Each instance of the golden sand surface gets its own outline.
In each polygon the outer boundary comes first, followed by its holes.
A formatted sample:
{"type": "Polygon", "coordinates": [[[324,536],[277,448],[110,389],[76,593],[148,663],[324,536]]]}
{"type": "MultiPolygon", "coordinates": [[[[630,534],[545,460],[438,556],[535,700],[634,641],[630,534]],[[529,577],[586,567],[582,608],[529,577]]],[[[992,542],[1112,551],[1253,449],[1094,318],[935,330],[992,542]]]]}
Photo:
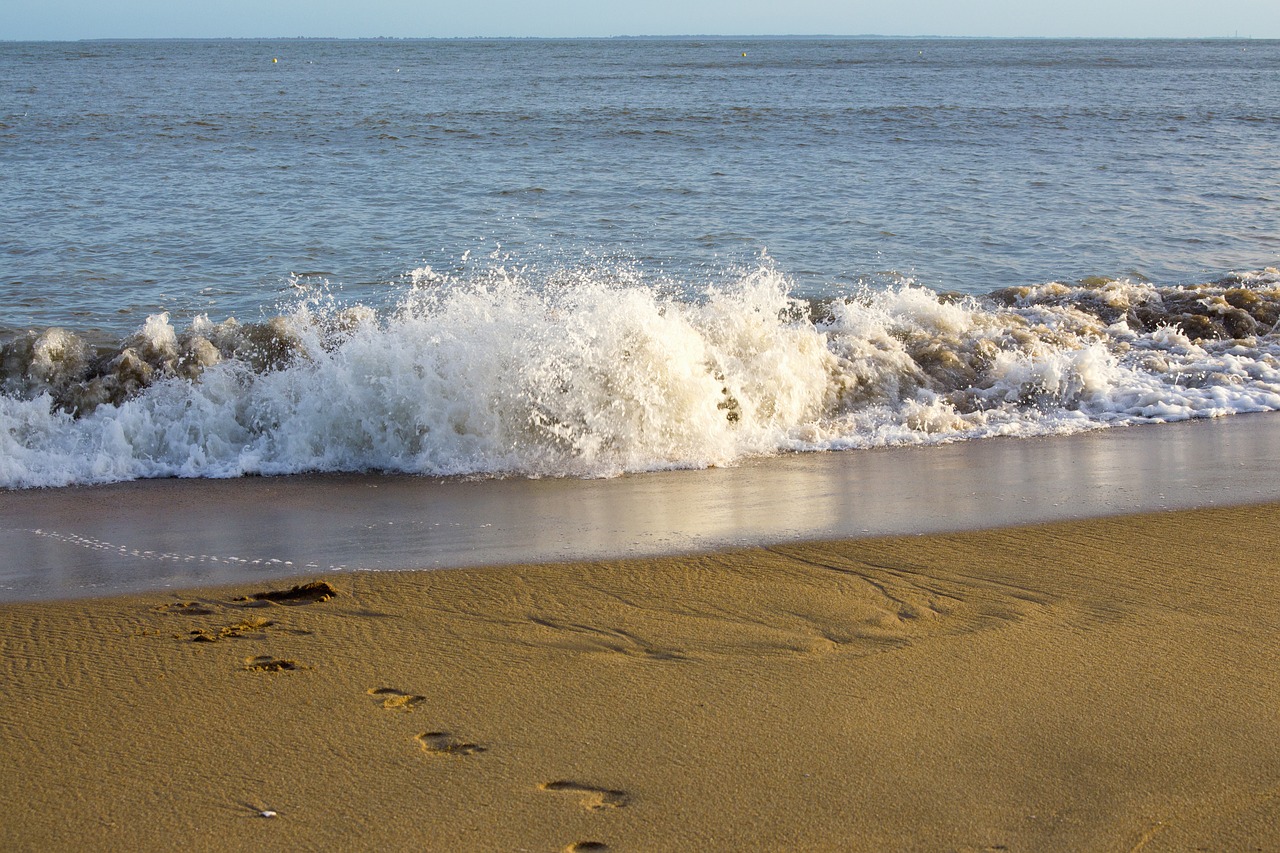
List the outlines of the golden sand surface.
{"type": "Polygon", "coordinates": [[[416,849],[445,851],[934,850],[1280,850],[1280,504],[1124,517],[947,535],[812,543],[672,558],[437,571],[334,574],[290,597],[290,583],[106,599],[0,605],[0,850],[416,849]]]}

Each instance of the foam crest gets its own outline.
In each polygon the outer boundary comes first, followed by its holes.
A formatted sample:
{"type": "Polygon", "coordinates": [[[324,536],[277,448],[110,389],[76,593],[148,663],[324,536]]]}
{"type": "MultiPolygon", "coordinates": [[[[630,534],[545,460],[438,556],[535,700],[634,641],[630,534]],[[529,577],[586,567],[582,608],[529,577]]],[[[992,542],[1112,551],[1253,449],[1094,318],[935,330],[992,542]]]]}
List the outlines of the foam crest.
{"type": "Polygon", "coordinates": [[[181,331],[160,313],[120,343],[96,348],[63,328],[27,333],[0,349],[0,484],[12,488],[165,476],[210,477],[326,471],[381,470],[440,475],[611,476],[626,472],[729,464],[748,455],[950,441],[996,435],[1026,436],[1280,408],[1280,354],[1275,329],[1280,313],[1280,274],[1272,269],[1187,288],[1108,280],[1007,289],[980,300],[909,285],[818,302],[795,298],[786,277],[767,264],[690,302],[646,285],[623,269],[583,270],[541,277],[500,267],[463,279],[422,269],[408,275],[399,303],[385,314],[314,299],[258,325],[198,318],[181,331]]]}

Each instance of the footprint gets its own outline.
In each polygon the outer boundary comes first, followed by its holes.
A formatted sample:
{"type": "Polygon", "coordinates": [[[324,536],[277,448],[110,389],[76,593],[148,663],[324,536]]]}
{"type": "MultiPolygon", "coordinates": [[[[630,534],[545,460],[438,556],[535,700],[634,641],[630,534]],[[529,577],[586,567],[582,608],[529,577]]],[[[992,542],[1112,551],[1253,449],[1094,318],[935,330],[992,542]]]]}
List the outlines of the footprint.
{"type": "Polygon", "coordinates": [[[304,668],[298,662],[287,659],[278,659],[265,655],[246,659],[244,669],[248,671],[267,672],[274,672],[298,670],[304,668]]]}
{"type": "Polygon", "coordinates": [[[580,795],[582,799],[582,805],[589,810],[598,810],[606,808],[617,808],[627,806],[629,799],[625,791],[605,788],[564,780],[540,784],[540,789],[545,791],[566,792],[580,795]]]}
{"type": "Polygon", "coordinates": [[[189,616],[208,615],[214,614],[214,610],[199,602],[190,601],[186,602],[175,602],[156,606],[151,609],[155,612],[189,616]]]}
{"type": "Polygon", "coordinates": [[[410,711],[417,705],[425,701],[426,697],[421,695],[411,694],[388,687],[368,689],[368,694],[377,698],[382,708],[389,710],[397,710],[410,711]]]}
{"type": "MultiPolygon", "coordinates": [[[[217,630],[201,628],[188,631],[192,642],[216,642],[222,639],[247,637],[255,639],[264,639],[267,635],[268,629],[275,627],[277,623],[271,620],[259,619],[245,619],[233,625],[227,626],[217,630]]],[[[311,633],[308,631],[295,631],[290,633],[311,633]]]]}
{"type": "Polygon", "coordinates": [[[251,594],[234,600],[238,602],[267,602],[292,606],[316,603],[326,601],[337,596],[337,591],[328,583],[321,581],[316,581],[295,586],[287,590],[270,590],[251,594]]]}
{"type": "Polygon", "coordinates": [[[478,744],[460,741],[452,736],[450,732],[436,731],[419,734],[415,737],[424,751],[432,754],[449,755],[469,755],[476,754],[486,751],[486,747],[478,744]]]}

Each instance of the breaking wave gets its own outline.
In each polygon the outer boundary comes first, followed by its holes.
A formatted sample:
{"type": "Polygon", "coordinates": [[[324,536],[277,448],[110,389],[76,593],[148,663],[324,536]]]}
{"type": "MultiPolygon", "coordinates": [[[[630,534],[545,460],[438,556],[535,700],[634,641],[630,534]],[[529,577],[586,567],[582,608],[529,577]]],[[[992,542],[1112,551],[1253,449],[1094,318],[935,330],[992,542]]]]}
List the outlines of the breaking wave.
{"type": "Polygon", "coordinates": [[[977,298],[908,285],[823,300],[796,299],[785,276],[767,264],[692,301],[611,272],[554,275],[541,280],[500,268],[465,281],[417,269],[394,308],[381,312],[315,298],[261,324],[198,318],[179,331],[165,314],[153,315],[128,339],[99,347],[60,327],[23,333],[0,348],[0,487],[19,488],[172,476],[203,477],[369,470],[441,475],[607,476],[666,468],[726,465],[750,455],[943,442],[997,435],[1029,436],[1280,408],[1280,271],[1269,269],[1188,287],[1104,279],[1009,288],[977,298]]]}

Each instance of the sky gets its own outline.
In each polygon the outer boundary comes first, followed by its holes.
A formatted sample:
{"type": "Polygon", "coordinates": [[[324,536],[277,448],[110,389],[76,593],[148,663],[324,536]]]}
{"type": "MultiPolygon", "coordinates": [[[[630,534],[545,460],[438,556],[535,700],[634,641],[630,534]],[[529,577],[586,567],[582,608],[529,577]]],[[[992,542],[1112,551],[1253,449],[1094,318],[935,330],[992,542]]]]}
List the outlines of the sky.
{"type": "Polygon", "coordinates": [[[111,38],[289,37],[457,37],[490,36],[569,37],[632,35],[743,35],[870,34],[893,35],[1075,37],[1225,37],[1280,38],[1280,3],[1275,0],[908,0],[786,0],[636,0],[619,3],[584,0],[540,3],[524,0],[144,0],[3,0],[0,4],[0,40],[111,38]]]}

